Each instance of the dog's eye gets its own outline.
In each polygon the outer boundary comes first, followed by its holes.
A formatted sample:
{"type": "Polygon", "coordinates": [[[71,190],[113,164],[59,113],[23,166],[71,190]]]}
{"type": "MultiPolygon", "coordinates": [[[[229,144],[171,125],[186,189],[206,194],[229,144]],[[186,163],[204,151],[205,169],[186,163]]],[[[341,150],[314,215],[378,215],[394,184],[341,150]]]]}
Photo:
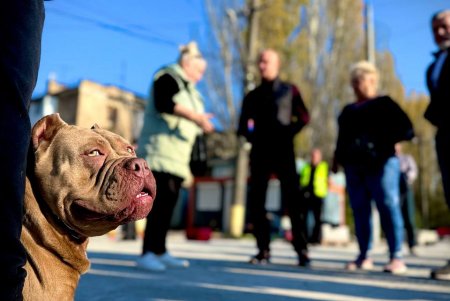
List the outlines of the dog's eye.
{"type": "Polygon", "coordinates": [[[102,155],[100,154],[102,153],[98,150],[93,150],[87,154],[89,155],[87,156],[93,157],[102,155]]]}
{"type": "Polygon", "coordinates": [[[127,149],[128,153],[133,154],[134,154],[134,149],[133,148],[129,146],[128,148],[127,146],[127,149]]]}

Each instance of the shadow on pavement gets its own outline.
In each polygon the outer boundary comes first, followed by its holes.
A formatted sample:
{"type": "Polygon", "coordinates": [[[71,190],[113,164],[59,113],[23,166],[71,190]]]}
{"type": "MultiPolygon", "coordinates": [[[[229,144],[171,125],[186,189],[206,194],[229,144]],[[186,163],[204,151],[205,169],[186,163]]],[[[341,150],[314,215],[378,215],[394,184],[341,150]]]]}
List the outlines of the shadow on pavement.
{"type": "MultiPolygon", "coordinates": [[[[237,300],[260,300],[264,301],[289,300],[450,300],[449,282],[390,275],[380,272],[346,272],[340,269],[324,268],[303,268],[282,264],[270,264],[262,266],[251,265],[245,262],[214,260],[190,259],[190,267],[186,269],[170,269],[162,273],[154,273],[139,269],[135,265],[136,255],[100,252],[87,252],[92,264],[88,273],[82,276],[76,294],[75,301],[118,300],[136,301],[145,300],[237,300]]],[[[328,263],[319,259],[318,263],[328,263]]]]}

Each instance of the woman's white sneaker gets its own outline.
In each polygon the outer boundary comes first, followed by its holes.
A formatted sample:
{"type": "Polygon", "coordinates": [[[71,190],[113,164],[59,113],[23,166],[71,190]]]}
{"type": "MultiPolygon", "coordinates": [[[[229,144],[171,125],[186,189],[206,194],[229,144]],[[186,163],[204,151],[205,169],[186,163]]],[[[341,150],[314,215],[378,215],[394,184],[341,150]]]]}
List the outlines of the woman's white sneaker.
{"type": "Polygon", "coordinates": [[[137,259],[136,264],[137,262],[137,267],[150,271],[157,272],[162,272],[166,270],[166,267],[160,259],[160,257],[155,254],[151,252],[148,252],[144,254],[144,255],[137,259]]]}
{"type": "Polygon", "coordinates": [[[162,264],[163,264],[168,267],[179,268],[187,268],[189,265],[189,261],[181,259],[176,258],[172,256],[167,252],[164,253],[164,254],[157,256],[162,264]]]}

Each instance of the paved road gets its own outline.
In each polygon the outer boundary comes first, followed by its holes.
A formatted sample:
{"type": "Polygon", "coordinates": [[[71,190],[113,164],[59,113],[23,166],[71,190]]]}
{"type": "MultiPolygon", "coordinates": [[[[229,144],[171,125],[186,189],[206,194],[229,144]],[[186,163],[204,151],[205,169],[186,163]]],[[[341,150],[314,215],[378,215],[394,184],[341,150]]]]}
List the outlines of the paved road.
{"type": "Polygon", "coordinates": [[[236,239],[214,238],[206,242],[186,240],[182,232],[171,232],[168,238],[169,248],[174,255],[190,260],[191,266],[186,269],[174,269],[161,273],[153,273],[138,269],[134,263],[140,253],[142,240],[130,241],[123,241],[106,236],[92,238],[87,252],[91,262],[91,269],[81,278],[75,301],[117,300],[136,301],[186,300],[190,301],[229,300],[237,301],[258,300],[266,301],[293,300],[450,300],[450,281],[440,281],[428,279],[429,273],[432,268],[443,265],[450,256],[450,240],[441,241],[432,245],[418,247],[418,257],[405,256],[409,267],[408,274],[401,276],[394,276],[382,272],[382,268],[386,261],[386,246],[382,243],[375,248],[374,253],[376,269],[370,272],[347,272],[343,270],[344,265],[356,255],[357,249],[354,244],[343,246],[319,246],[311,248],[312,266],[308,268],[295,267],[296,258],[290,244],[280,239],[272,243],[272,263],[265,266],[254,266],[245,262],[255,253],[254,239],[236,239]]]}

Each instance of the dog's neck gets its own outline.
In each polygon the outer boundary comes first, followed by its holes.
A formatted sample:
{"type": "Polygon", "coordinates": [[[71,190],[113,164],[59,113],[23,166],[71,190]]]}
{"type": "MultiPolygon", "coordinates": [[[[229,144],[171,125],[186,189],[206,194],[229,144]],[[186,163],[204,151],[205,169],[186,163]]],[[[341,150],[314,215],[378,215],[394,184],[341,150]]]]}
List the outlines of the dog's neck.
{"type": "Polygon", "coordinates": [[[44,214],[41,210],[42,205],[36,198],[33,192],[32,185],[27,177],[24,207],[24,213],[22,235],[21,240],[27,250],[28,261],[26,267],[28,275],[26,281],[35,281],[33,287],[39,286],[44,282],[46,278],[57,278],[56,283],[64,283],[67,290],[72,288],[74,292],[79,280],[81,274],[85,273],[88,269],[90,264],[86,254],[86,250],[88,239],[74,238],[64,225],[60,223],[52,213],[44,214]]]}

